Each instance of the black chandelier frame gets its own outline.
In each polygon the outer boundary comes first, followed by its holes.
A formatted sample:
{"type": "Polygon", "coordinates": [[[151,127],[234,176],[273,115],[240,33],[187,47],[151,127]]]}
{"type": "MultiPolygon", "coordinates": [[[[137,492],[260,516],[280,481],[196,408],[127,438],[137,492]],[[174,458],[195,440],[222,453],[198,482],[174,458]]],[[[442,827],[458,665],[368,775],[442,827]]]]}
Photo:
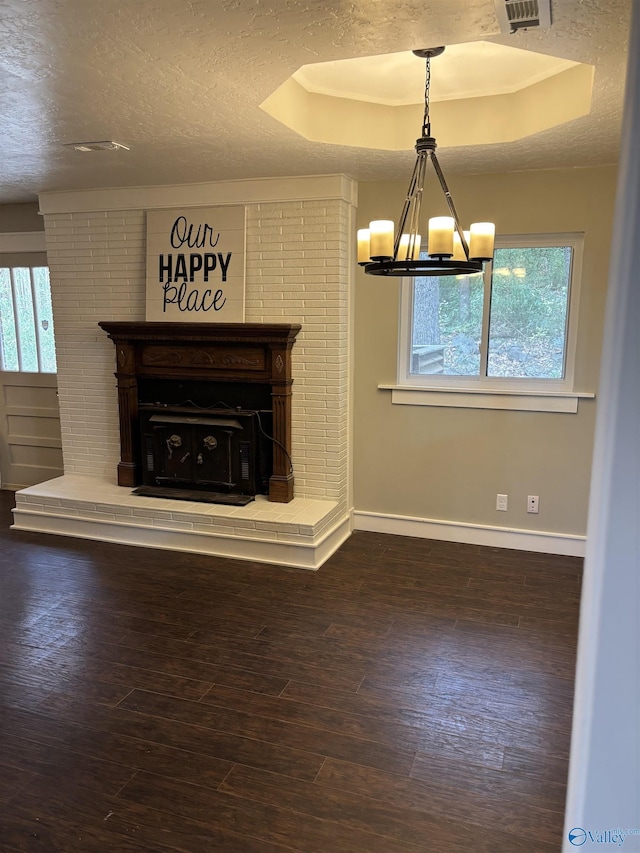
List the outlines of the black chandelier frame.
{"type": "Polygon", "coordinates": [[[416,142],[415,148],[417,157],[395,237],[393,257],[372,257],[370,261],[361,263],[365,273],[372,275],[406,277],[461,275],[470,275],[483,272],[483,262],[492,258],[470,258],[469,247],[450,191],[436,154],[437,142],[431,134],[430,101],[431,59],[442,54],[446,48],[437,47],[412,51],[415,55],[426,60],[425,105],[421,137],[416,142]],[[445,198],[466,259],[452,259],[452,255],[439,255],[422,258],[398,258],[401,238],[405,231],[405,226],[409,225],[409,237],[407,255],[412,255],[418,232],[427,166],[431,162],[445,198]]]}

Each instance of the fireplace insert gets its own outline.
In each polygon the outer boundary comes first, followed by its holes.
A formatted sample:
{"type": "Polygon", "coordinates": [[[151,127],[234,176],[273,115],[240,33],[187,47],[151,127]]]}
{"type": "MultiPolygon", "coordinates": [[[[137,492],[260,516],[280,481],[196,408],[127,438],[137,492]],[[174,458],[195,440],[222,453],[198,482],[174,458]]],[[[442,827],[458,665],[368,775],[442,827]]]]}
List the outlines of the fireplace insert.
{"type": "Polygon", "coordinates": [[[139,410],[142,454],[142,486],[136,493],[191,499],[194,493],[208,493],[212,501],[239,504],[248,503],[256,494],[267,493],[270,471],[268,466],[269,454],[265,453],[265,436],[258,411],[249,411],[241,409],[200,409],[168,406],[164,404],[144,405],[139,410]],[[189,490],[170,494],[166,490],[189,490]]]}

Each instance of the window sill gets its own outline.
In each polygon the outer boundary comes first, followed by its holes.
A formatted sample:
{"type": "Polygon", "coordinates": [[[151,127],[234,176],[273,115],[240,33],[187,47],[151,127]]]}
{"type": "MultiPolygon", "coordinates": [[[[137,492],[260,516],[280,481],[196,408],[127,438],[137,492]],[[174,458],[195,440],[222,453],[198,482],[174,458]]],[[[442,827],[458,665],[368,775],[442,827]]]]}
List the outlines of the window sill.
{"type": "Polygon", "coordinates": [[[392,391],[392,404],[465,408],[474,408],[521,411],[577,413],[579,398],[590,399],[595,397],[594,393],[582,392],[527,390],[495,390],[446,387],[429,389],[412,386],[388,385],[378,385],[379,389],[392,391]]]}

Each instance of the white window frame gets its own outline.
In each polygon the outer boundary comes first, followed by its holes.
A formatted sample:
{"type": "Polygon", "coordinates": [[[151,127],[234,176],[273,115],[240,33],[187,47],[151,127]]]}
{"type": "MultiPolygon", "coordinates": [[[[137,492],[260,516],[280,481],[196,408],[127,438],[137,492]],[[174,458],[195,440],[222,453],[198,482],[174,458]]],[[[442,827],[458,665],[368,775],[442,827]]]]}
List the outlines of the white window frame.
{"type": "MultiPolygon", "coordinates": [[[[584,235],[580,233],[556,233],[556,234],[510,235],[496,238],[496,248],[525,248],[571,246],[572,254],[566,327],[564,377],[557,379],[410,374],[411,356],[413,291],[415,278],[404,278],[401,284],[401,294],[397,384],[377,386],[392,391],[392,402],[397,404],[571,412],[577,412],[579,397],[593,397],[594,393],[574,391],[574,376],[584,235]]],[[[491,264],[486,264],[484,276],[484,300],[481,351],[481,370],[486,366],[487,358],[492,272],[491,264]]]]}

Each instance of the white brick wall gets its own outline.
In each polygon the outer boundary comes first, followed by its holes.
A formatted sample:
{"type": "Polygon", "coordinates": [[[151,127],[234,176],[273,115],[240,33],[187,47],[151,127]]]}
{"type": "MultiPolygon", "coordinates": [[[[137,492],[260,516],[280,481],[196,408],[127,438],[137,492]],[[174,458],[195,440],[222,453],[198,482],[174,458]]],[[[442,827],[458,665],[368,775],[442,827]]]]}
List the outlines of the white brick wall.
{"type": "MultiPolygon", "coordinates": [[[[303,325],[293,350],[293,455],[296,496],[338,500],[343,511],[347,508],[348,480],[349,271],[350,207],[343,200],[301,201],[247,205],[246,322],[298,322],[303,325]]],[[[97,325],[100,320],[145,320],[145,213],[141,211],[45,214],[45,226],[51,279],[59,372],[58,379],[65,474],[104,475],[115,483],[119,444],[114,345],[97,325]]]]}

